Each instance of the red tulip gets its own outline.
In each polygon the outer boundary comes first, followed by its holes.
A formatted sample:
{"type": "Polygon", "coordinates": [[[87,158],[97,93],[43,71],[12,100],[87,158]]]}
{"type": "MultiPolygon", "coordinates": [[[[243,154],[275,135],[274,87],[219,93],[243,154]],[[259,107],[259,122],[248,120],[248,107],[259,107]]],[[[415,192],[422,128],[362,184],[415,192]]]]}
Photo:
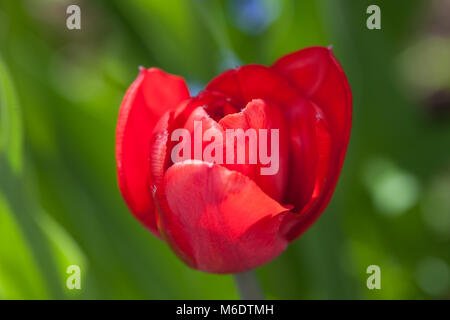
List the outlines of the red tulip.
{"type": "MultiPolygon", "coordinates": [[[[128,90],[121,105],[117,127],[116,152],[119,186],[122,194],[131,211],[150,231],[166,240],[177,255],[191,267],[213,273],[236,273],[255,268],[275,258],[313,223],[327,206],[339,177],[350,135],[352,106],[351,91],[345,75],[329,48],[311,47],[282,57],[273,66],[248,65],[224,72],[214,79],[195,97],[191,97],[182,77],[170,75],[156,68],[141,69],[138,77],[128,90]],[[195,123],[201,123],[203,129],[209,129],[221,136],[228,129],[279,129],[279,170],[273,175],[261,175],[262,163],[225,164],[211,163],[195,156],[176,163],[171,156],[175,143],[170,135],[180,128],[193,132],[195,123]]],[[[209,142],[202,141],[199,147],[204,152],[209,142]]],[[[222,148],[229,143],[225,137],[222,148]]]]}

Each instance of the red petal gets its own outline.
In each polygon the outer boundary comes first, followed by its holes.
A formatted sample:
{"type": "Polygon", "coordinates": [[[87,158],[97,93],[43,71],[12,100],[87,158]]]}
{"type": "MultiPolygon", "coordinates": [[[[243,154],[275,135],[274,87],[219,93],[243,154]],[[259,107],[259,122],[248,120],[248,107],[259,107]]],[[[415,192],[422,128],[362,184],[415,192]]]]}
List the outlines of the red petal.
{"type": "Polygon", "coordinates": [[[168,111],[162,116],[160,118],[153,130],[150,145],[150,171],[151,181],[154,187],[158,187],[163,177],[165,170],[173,164],[171,158],[170,151],[177,142],[172,141],[168,138],[170,133],[184,125],[191,112],[192,99],[188,99],[183,102],[176,108],[168,111]]]}
{"type": "Polygon", "coordinates": [[[268,102],[261,99],[254,99],[248,103],[246,107],[240,113],[230,114],[219,121],[219,124],[223,126],[224,130],[242,128],[244,131],[250,128],[257,130],[258,134],[258,151],[252,150],[246,145],[246,154],[249,155],[251,151],[256,151],[258,158],[259,144],[259,129],[264,129],[268,130],[267,140],[268,144],[267,151],[271,151],[271,129],[278,129],[279,133],[279,142],[278,146],[279,150],[278,167],[278,172],[273,175],[261,175],[261,168],[269,166],[267,165],[261,165],[259,161],[257,165],[250,165],[247,157],[246,162],[246,166],[252,168],[251,172],[247,170],[248,174],[241,170],[242,165],[235,165],[225,164],[228,169],[239,171],[247,175],[266,193],[277,201],[282,201],[286,187],[288,176],[289,150],[287,126],[280,109],[277,105],[268,102]]]}
{"type": "Polygon", "coordinates": [[[299,97],[295,88],[291,86],[289,82],[268,67],[260,65],[246,65],[241,67],[227,71],[218,76],[207,85],[205,91],[219,92],[229,97],[237,104],[244,106],[253,99],[262,99],[274,102],[282,106],[288,106],[294,100],[299,97]]]}
{"type": "Polygon", "coordinates": [[[232,273],[245,271],[261,265],[271,260],[281,253],[287,247],[287,242],[279,233],[280,222],[289,214],[287,209],[266,195],[252,180],[237,172],[229,170],[219,165],[211,165],[204,162],[193,160],[189,160],[175,164],[165,172],[163,198],[158,197],[157,203],[162,205],[159,213],[162,232],[177,254],[185,261],[193,267],[204,271],[218,273],[232,273]]]}
{"type": "Polygon", "coordinates": [[[287,117],[289,128],[290,154],[291,156],[289,174],[290,177],[287,189],[286,202],[294,204],[297,212],[301,212],[303,208],[311,199],[317,174],[316,169],[318,154],[315,131],[316,116],[312,103],[305,99],[301,99],[292,105],[287,117]]]}
{"type": "MultiPolygon", "coordinates": [[[[305,205],[301,213],[300,218],[289,231],[288,238],[293,239],[298,236],[314,222],[325,208],[329,201],[336,185],[344,159],[350,135],[352,112],[352,100],[350,87],[343,71],[333,55],[331,49],[320,47],[312,47],[284,56],[273,65],[272,69],[284,76],[301,91],[303,95],[312,101],[318,121],[314,122],[315,130],[310,131],[310,137],[301,139],[317,149],[316,156],[298,156],[307,161],[317,161],[314,171],[314,186],[311,192],[311,199],[305,203],[305,198],[301,202],[305,205]]],[[[299,117],[297,121],[301,122],[304,117],[299,117]]]]}
{"type": "Polygon", "coordinates": [[[352,104],[351,90],[344,72],[332,53],[331,49],[323,47],[311,47],[287,55],[279,59],[272,67],[272,69],[285,77],[299,89],[305,97],[309,98],[321,108],[325,114],[328,120],[332,134],[346,144],[349,138],[351,124],[352,104]]]}
{"type": "Polygon", "coordinates": [[[183,78],[167,74],[156,68],[142,69],[138,77],[129,88],[121,104],[116,132],[116,156],[119,187],[128,206],[134,215],[146,226],[157,235],[154,207],[150,192],[150,141],[153,127],[164,112],[175,107],[182,101],[189,97],[189,93],[183,78]]]}
{"type": "MultiPolygon", "coordinates": [[[[291,167],[291,174],[297,178],[292,180],[289,189],[288,199],[298,208],[301,208],[299,219],[292,220],[283,227],[289,240],[293,240],[307,230],[312,223],[318,218],[328,203],[334,190],[340,171],[342,164],[342,160],[332,158],[333,152],[332,138],[325,120],[321,114],[317,113],[315,119],[312,121],[314,130],[307,135],[302,141],[307,141],[307,146],[302,147],[294,144],[291,146],[294,157],[298,159],[295,165],[291,167]],[[309,198],[303,198],[305,193],[296,192],[304,183],[309,186],[312,181],[312,189],[308,190],[309,194],[309,198]]],[[[305,132],[299,131],[300,137],[305,132]]]]}
{"type": "Polygon", "coordinates": [[[183,78],[175,75],[168,74],[157,68],[151,68],[146,71],[146,75],[144,78],[142,85],[143,86],[142,91],[149,110],[159,118],[163,114],[167,111],[176,107],[182,101],[190,97],[189,91],[183,78]]]}

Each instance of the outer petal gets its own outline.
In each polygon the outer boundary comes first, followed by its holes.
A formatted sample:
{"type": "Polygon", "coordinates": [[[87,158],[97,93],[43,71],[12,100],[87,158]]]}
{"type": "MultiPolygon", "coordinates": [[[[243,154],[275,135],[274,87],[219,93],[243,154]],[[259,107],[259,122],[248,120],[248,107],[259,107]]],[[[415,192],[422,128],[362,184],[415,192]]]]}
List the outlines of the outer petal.
{"type": "Polygon", "coordinates": [[[156,68],[147,69],[141,69],[140,74],[127,91],[120,108],[116,132],[116,157],[119,187],[128,206],[132,212],[144,225],[157,234],[153,202],[150,193],[150,141],[153,128],[162,114],[169,109],[176,107],[180,102],[189,97],[187,86],[182,78],[167,74],[156,68]]]}
{"type": "Polygon", "coordinates": [[[292,224],[288,236],[291,240],[297,237],[311,225],[325,208],[329,201],[336,185],[344,159],[350,135],[352,112],[352,100],[350,87],[343,71],[333,55],[330,49],[322,47],[312,47],[284,56],[273,65],[272,69],[282,75],[298,88],[303,95],[311,101],[314,106],[316,117],[314,133],[310,141],[317,146],[317,165],[315,169],[315,181],[311,199],[305,205],[301,212],[300,219],[292,224]]]}
{"type": "Polygon", "coordinates": [[[287,242],[279,233],[280,223],[287,215],[291,215],[286,208],[266,195],[252,180],[237,172],[229,170],[219,165],[215,165],[195,160],[189,160],[175,164],[167,170],[164,179],[164,196],[158,198],[160,225],[162,232],[177,254],[185,261],[193,267],[204,271],[218,273],[234,273],[254,268],[271,260],[281,253],[287,247],[287,242]]]}
{"type": "MultiPolygon", "coordinates": [[[[291,172],[295,178],[291,180],[288,197],[296,206],[302,208],[299,217],[283,227],[286,232],[286,238],[292,240],[308,229],[311,224],[317,219],[325,208],[329,201],[333,192],[340,170],[342,163],[333,158],[333,151],[332,138],[325,120],[321,114],[317,113],[314,119],[310,120],[311,124],[314,129],[305,136],[305,132],[291,127],[293,140],[297,139],[308,142],[301,145],[296,145],[293,141],[292,148],[294,155],[299,161],[291,167],[291,172]],[[312,189],[307,192],[311,192],[308,199],[303,198],[304,194],[297,191],[301,184],[307,182],[309,186],[312,178],[312,189]]],[[[299,123],[304,123],[305,119],[299,119],[299,123]]]]}
{"type": "Polygon", "coordinates": [[[265,66],[253,64],[254,65],[247,65],[227,71],[218,76],[207,85],[206,91],[219,92],[230,98],[235,103],[243,107],[249,102],[254,99],[262,99],[274,102],[284,107],[289,106],[298,96],[297,89],[281,76],[269,68],[265,66]]]}
{"type": "Polygon", "coordinates": [[[331,49],[323,47],[311,47],[287,55],[279,59],[272,67],[272,69],[282,75],[298,88],[304,96],[310,99],[322,109],[329,123],[331,132],[344,142],[348,142],[351,124],[352,104],[351,90],[346,77],[341,67],[334,56],[331,49]]]}
{"type": "Polygon", "coordinates": [[[299,214],[311,199],[314,189],[317,173],[316,169],[318,157],[318,149],[316,137],[316,113],[312,103],[306,99],[301,99],[291,107],[287,115],[287,119],[289,126],[289,134],[291,157],[289,172],[290,177],[287,189],[286,198],[286,202],[294,204],[296,210],[299,214]]]}

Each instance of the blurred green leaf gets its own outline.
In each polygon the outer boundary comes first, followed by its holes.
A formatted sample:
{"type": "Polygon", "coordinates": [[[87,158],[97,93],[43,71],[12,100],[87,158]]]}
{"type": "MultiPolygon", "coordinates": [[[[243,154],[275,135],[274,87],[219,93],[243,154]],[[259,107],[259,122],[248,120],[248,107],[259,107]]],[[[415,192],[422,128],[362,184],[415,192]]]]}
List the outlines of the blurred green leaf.
{"type": "Polygon", "coordinates": [[[18,99],[8,71],[0,56],[0,152],[5,154],[11,167],[16,174],[22,169],[22,155],[21,151],[22,147],[22,141],[23,137],[20,111],[18,103],[18,99]]]}
{"type": "Polygon", "coordinates": [[[44,299],[49,297],[45,286],[43,282],[44,278],[34,260],[32,250],[27,243],[27,241],[20,230],[20,226],[15,219],[5,198],[0,193],[0,242],[2,245],[0,247],[0,298],[7,299],[44,299]]]}
{"type": "MultiPolygon", "coordinates": [[[[55,221],[47,214],[42,210],[36,218],[38,224],[42,229],[47,238],[49,247],[50,247],[56,268],[59,271],[57,276],[58,276],[62,287],[66,287],[66,282],[68,275],[66,271],[69,266],[74,265],[78,266],[81,270],[82,276],[86,275],[88,271],[86,258],[81,249],[71,236],[67,232],[66,230],[55,221]]],[[[77,289],[73,291],[67,290],[64,292],[69,296],[78,293],[77,289]]]]}

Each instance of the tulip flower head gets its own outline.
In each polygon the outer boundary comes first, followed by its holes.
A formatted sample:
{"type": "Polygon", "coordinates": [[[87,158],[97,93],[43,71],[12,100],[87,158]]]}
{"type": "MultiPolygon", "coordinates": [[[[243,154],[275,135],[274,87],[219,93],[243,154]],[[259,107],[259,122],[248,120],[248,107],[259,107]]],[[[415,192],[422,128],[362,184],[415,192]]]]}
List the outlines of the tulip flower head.
{"type": "Polygon", "coordinates": [[[183,79],[156,68],[142,69],[126,93],[120,108],[116,137],[116,154],[119,188],[130,210],[138,220],[157,236],[165,240],[179,257],[192,268],[215,273],[235,273],[252,269],[270,261],[280,254],[316,220],[326,207],[332,195],[342,167],[350,135],[352,106],[351,91],[345,75],[330,48],[311,47],[284,56],[269,67],[253,64],[226,71],[215,78],[196,97],[191,97],[183,79]]]}

